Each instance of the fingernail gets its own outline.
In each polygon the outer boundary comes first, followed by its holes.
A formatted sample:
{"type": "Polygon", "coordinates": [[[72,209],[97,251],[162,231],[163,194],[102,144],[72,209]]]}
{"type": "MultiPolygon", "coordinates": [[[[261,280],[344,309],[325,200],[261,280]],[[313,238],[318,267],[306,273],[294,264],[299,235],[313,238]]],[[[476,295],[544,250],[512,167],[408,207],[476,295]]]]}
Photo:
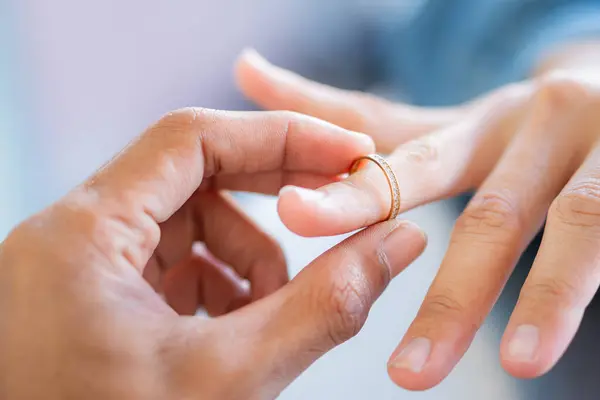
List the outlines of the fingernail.
{"type": "Polygon", "coordinates": [[[526,324],[518,327],[513,334],[508,346],[508,356],[512,361],[525,362],[530,362],[535,359],[539,343],[539,329],[535,326],[526,324]]]}
{"type": "Polygon", "coordinates": [[[392,277],[396,276],[402,269],[422,252],[427,241],[427,236],[418,226],[411,222],[405,221],[401,221],[393,231],[385,237],[383,244],[382,251],[383,261],[389,269],[392,277]]]}
{"type": "Polygon", "coordinates": [[[298,197],[304,202],[318,202],[323,200],[326,196],[325,192],[313,190],[292,186],[285,186],[280,191],[280,195],[288,192],[293,193],[298,197]]]}
{"type": "Polygon", "coordinates": [[[420,373],[425,365],[429,357],[431,349],[431,341],[426,338],[415,338],[395,357],[390,364],[390,367],[400,369],[407,369],[415,373],[420,373]]]}

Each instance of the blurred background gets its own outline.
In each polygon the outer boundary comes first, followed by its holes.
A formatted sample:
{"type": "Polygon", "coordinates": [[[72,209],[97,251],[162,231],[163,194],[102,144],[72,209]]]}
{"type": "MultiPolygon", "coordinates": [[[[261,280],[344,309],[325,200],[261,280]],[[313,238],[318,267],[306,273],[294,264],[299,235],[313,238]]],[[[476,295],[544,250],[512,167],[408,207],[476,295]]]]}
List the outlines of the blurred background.
{"type": "MultiPolygon", "coordinates": [[[[255,0],[101,1],[52,0],[0,0],[0,239],[18,222],[61,196],[76,185],[165,112],[187,105],[229,109],[253,109],[236,90],[232,73],[234,60],[244,47],[253,46],[274,63],[335,86],[372,91],[418,103],[445,104],[463,100],[481,90],[497,86],[513,76],[502,71],[500,58],[482,57],[480,64],[461,57],[462,41],[449,39],[440,55],[453,79],[442,80],[431,65],[441,62],[430,58],[427,52],[440,46],[441,31],[431,37],[432,45],[410,55],[422,64],[399,62],[402,46],[416,46],[409,38],[420,32],[401,29],[419,13],[427,0],[255,0]],[[430,74],[411,78],[420,67],[430,74]],[[392,75],[393,67],[403,72],[403,80],[392,75]]],[[[499,366],[498,348],[501,335],[526,270],[515,277],[459,367],[438,387],[426,393],[409,393],[394,386],[386,375],[386,360],[413,318],[442,258],[453,222],[460,210],[460,204],[444,202],[422,208],[407,215],[425,228],[431,240],[428,250],[401,278],[394,282],[374,308],[362,334],[320,360],[283,393],[281,399],[561,399],[566,398],[591,399],[600,398],[597,376],[599,361],[586,343],[592,343],[599,329],[587,318],[580,336],[562,363],[548,376],[534,382],[520,382],[506,375],[499,366]]],[[[340,238],[304,240],[286,231],[277,219],[273,199],[253,196],[243,198],[245,209],[283,242],[292,275],[340,238]]],[[[513,68],[526,68],[526,61],[514,47],[504,50],[515,57],[509,61],[513,68]]],[[[463,0],[435,1],[442,16],[448,4],[466,4],[463,0]]],[[[516,0],[488,0],[471,4],[518,4],[516,0]]]]}

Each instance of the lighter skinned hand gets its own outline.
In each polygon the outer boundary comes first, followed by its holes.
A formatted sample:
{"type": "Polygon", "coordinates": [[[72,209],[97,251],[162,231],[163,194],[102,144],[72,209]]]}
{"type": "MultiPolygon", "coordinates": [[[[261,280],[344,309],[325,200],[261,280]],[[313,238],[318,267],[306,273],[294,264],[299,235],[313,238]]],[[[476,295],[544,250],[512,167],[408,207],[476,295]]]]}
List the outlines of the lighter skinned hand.
{"type": "MultiPolygon", "coordinates": [[[[504,87],[488,95],[458,107],[442,109],[417,108],[388,102],[362,93],[344,91],[309,81],[292,73],[273,66],[253,52],[247,52],[239,61],[237,75],[241,87],[247,96],[266,108],[291,110],[316,116],[352,130],[366,132],[374,138],[380,152],[391,153],[388,160],[396,171],[400,185],[403,210],[476,189],[476,193],[457,222],[440,269],[414,321],[389,361],[389,374],[396,383],[409,389],[422,390],[434,386],[447,376],[463,355],[495,302],[522,252],[546,221],[543,242],[503,337],[500,351],[503,367],[516,377],[531,378],[544,374],[558,361],[576,332],[585,310],[600,285],[600,145],[600,73],[583,69],[555,72],[530,80],[504,87]]],[[[335,235],[372,224],[385,218],[390,208],[390,193],[385,177],[376,166],[370,165],[345,181],[326,185],[316,191],[288,186],[282,190],[278,208],[283,222],[296,233],[307,236],[335,235]]]]}
{"type": "Polygon", "coordinates": [[[96,174],[57,203],[18,226],[0,246],[0,399],[129,399],[272,399],[319,356],[358,333],[370,308],[390,280],[418,256],[425,246],[424,236],[414,224],[396,221],[379,224],[352,236],[317,259],[288,284],[285,260],[277,243],[250,221],[223,190],[239,190],[268,194],[277,193],[284,184],[314,188],[337,181],[354,159],[375,149],[371,139],[310,117],[285,112],[241,113],[186,109],[168,114],[96,174]],[[194,316],[198,307],[204,307],[214,318],[194,316]]]}

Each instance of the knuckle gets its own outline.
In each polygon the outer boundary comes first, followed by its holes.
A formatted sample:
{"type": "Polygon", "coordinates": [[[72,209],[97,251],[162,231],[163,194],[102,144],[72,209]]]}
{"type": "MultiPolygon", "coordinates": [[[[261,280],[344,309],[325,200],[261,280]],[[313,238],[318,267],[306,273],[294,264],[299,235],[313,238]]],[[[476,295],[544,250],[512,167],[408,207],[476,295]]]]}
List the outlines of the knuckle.
{"type": "Polygon", "coordinates": [[[387,100],[367,92],[355,91],[351,91],[351,96],[355,101],[355,106],[345,109],[345,117],[347,121],[352,121],[351,125],[353,130],[370,133],[374,132],[380,124],[380,120],[389,118],[390,113],[394,111],[392,104],[387,100]]]}
{"type": "Polygon", "coordinates": [[[554,307],[560,307],[569,308],[576,304],[579,298],[578,290],[573,284],[563,279],[555,278],[547,278],[531,284],[524,288],[522,296],[531,303],[536,304],[552,305],[554,307]]]}
{"type": "MultiPolygon", "coordinates": [[[[139,193],[124,189],[106,198],[101,198],[102,194],[97,193],[93,189],[88,188],[73,193],[60,203],[64,212],[73,213],[77,216],[83,215],[83,222],[87,221],[87,226],[82,227],[85,233],[90,233],[92,238],[96,235],[109,236],[128,234],[130,239],[135,239],[135,244],[151,252],[159,243],[161,236],[161,229],[151,209],[137,206],[139,199],[139,193]]],[[[187,209],[185,205],[179,210],[184,212],[177,215],[184,215],[187,209]]]]}
{"type": "Polygon", "coordinates": [[[31,253],[30,249],[34,248],[39,249],[38,242],[45,236],[43,232],[41,221],[43,217],[40,215],[35,215],[22,222],[14,228],[12,230],[1,244],[1,249],[0,253],[4,260],[9,261],[15,261],[23,256],[31,253]]]}
{"type": "Polygon", "coordinates": [[[514,82],[501,87],[494,92],[495,98],[493,97],[491,98],[497,102],[493,104],[498,106],[506,103],[507,102],[517,101],[521,101],[527,98],[531,91],[531,85],[527,83],[523,82],[514,83],[514,82]]]}
{"type": "Polygon", "coordinates": [[[511,83],[501,87],[493,92],[487,97],[478,102],[473,103],[469,106],[472,107],[476,114],[485,114],[490,118],[494,118],[500,111],[500,115],[508,115],[505,113],[510,113],[521,106],[529,100],[535,91],[532,84],[529,82],[520,82],[518,83],[511,83]]]}
{"type": "Polygon", "coordinates": [[[294,111],[284,110],[286,111],[277,111],[278,114],[280,114],[280,117],[285,123],[282,133],[282,136],[287,137],[292,133],[290,132],[299,131],[303,123],[307,122],[311,122],[317,120],[313,117],[304,115],[294,111]]]}
{"type": "Polygon", "coordinates": [[[422,164],[433,164],[439,160],[439,146],[433,136],[426,136],[411,141],[405,144],[402,148],[402,152],[409,161],[422,164]]]}
{"type": "MultiPolygon", "coordinates": [[[[132,240],[132,226],[128,224],[126,218],[112,216],[108,206],[100,203],[95,199],[91,199],[86,195],[70,195],[52,207],[53,221],[63,221],[59,224],[55,223],[59,227],[56,240],[64,245],[74,246],[80,254],[114,264],[120,261],[120,256],[124,256],[129,260],[129,254],[139,247],[132,240]]],[[[63,260],[69,265],[69,259],[63,260]]],[[[58,254],[57,257],[64,257],[58,254]]]]}
{"type": "Polygon", "coordinates": [[[151,127],[147,133],[148,136],[155,137],[160,140],[165,140],[165,138],[170,138],[178,140],[197,140],[202,135],[189,135],[190,127],[193,127],[195,132],[201,133],[207,130],[206,126],[214,122],[218,117],[217,113],[212,110],[192,107],[188,107],[172,111],[164,115],[155,125],[151,127]]]}
{"type": "Polygon", "coordinates": [[[549,107],[554,110],[562,110],[575,106],[579,106],[587,102],[590,98],[590,93],[586,84],[572,75],[564,71],[555,71],[540,77],[536,83],[536,93],[534,97],[534,103],[549,107]]]}
{"type": "Polygon", "coordinates": [[[332,345],[336,346],[355,336],[360,331],[366,320],[370,307],[373,298],[373,294],[365,280],[364,274],[359,266],[353,266],[347,269],[351,272],[344,274],[335,274],[328,290],[325,307],[327,318],[327,333],[332,345]]]}
{"type": "Polygon", "coordinates": [[[175,127],[192,124],[208,119],[210,116],[215,114],[213,110],[197,107],[186,107],[174,110],[167,113],[161,117],[158,123],[159,125],[167,127],[175,127]]]}
{"type": "Polygon", "coordinates": [[[162,143],[161,147],[170,150],[178,148],[196,150],[197,146],[202,144],[207,132],[210,132],[212,126],[217,124],[223,113],[215,110],[195,107],[187,107],[172,111],[166,114],[153,126],[147,131],[146,135],[154,138],[162,143]]]}
{"type": "Polygon", "coordinates": [[[106,219],[102,214],[97,211],[92,209],[89,205],[71,201],[71,202],[60,203],[56,206],[56,210],[65,221],[81,236],[92,240],[109,237],[111,236],[111,231],[106,219]]]}
{"type": "Polygon", "coordinates": [[[283,110],[279,111],[275,111],[273,112],[279,114],[282,119],[287,121],[294,122],[308,118],[305,115],[295,111],[287,110],[283,110]]]}
{"type": "Polygon", "coordinates": [[[443,291],[441,292],[429,295],[423,304],[420,314],[436,319],[441,316],[449,317],[453,319],[457,319],[462,318],[465,314],[466,308],[451,291],[443,291]]]}
{"type": "Polygon", "coordinates": [[[288,110],[278,110],[276,111],[268,111],[265,113],[272,116],[282,127],[282,136],[288,136],[290,132],[301,131],[302,125],[308,123],[314,123],[320,121],[319,119],[311,115],[307,114],[303,114],[296,111],[288,110]]]}
{"type": "Polygon", "coordinates": [[[520,215],[513,203],[505,194],[490,192],[491,193],[478,194],[467,207],[456,223],[455,235],[464,235],[477,237],[481,240],[486,240],[497,244],[504,243],[520,230],[523,225],[520,215]]]}
{"type": "Polygon", "coordinates": [[[361,329],[366,319],[366,305],[361,295],[352,283],[348,282],[333,288],[331,294],[329,301],[330,305],[329,335],[333,344],[338,345],[355,336],[361,329]]]}
{"type": "Polygon", "coordinates": [[[174,164],[181,159],[194,159],[201,153],[204,157],[204,173],[208,176],[212,175],[220,169],[220,161],[211,148],[204,143],[208,140],[208,134],[222,116],[218,111],[202,108],[188,107],[172,111],[164,115],[160,120],[147,130],[143,136],[148,146],[153,148],[160,160],[155,164],[161,168],[160,173],[167,176],[173,173],[177,168],[174,164]]]}
{"type": "Polygon", "coordinates": [[[600,182],[596,180],[587,180],[567,189],[559,196],[554,201],[549,212],[549,217],[550,221],[556,221],[562,225],[587,228],[595,228],[600,231],[600,182]]]}
{"type": "Polygon", "coordinates": [[[73,253],[114,264],[122,261],[122,257],[128,262],[134,265],[143,265],[160,240],[160,228],[149,215],[128,208],[124,200],[117,208],[122,211],[116,213],[111,204],[100,203],[96,197],[88,191],[75,191],[47,209],[18,225],[7,237],[2,246],[2,256],[4,260],[32,256],[50,257],[66,266],[73,264],[73,253]],[[73,251],[64,252],[65,247],[73,251]]]}

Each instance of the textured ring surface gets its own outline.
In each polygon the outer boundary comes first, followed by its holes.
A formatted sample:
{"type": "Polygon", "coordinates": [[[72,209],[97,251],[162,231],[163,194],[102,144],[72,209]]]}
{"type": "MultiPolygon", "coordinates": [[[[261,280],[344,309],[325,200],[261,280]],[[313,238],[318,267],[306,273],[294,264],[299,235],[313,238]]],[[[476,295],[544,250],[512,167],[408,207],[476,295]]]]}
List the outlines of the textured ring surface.
{"type": "Polygon", "coordinates": [[[387,220],[395,219],[400,213],[400,190],[398,180],[392,168],[385,158],[377,154],[371,154],[359,158],[354,161],[350,169],[350,175],[359,169],[361,163],[366,160],[373,162],[381,169],[386,177],[389,187],[391,195],[391,204],[389,213],[386,219],[387,220]]]}

